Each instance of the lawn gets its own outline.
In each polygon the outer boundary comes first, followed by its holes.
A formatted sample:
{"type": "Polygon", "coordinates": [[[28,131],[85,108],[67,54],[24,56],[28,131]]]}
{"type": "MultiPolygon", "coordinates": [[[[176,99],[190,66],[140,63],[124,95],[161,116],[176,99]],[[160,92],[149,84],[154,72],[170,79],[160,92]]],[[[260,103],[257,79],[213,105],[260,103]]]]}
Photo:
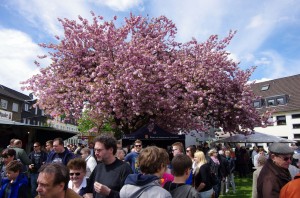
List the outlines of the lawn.
{"type": "Polygon", "coordinates": [[[250,176],[243,178],[235,177],[236,191],[236,192],[237,193],[233,194],[231,187],[229,193],[225,194],[226,195],[221,195],[220,198],[234,198],[232,197],[241,198],[251,198],[252,196],[252,173],[251,176],[250,176]]]}

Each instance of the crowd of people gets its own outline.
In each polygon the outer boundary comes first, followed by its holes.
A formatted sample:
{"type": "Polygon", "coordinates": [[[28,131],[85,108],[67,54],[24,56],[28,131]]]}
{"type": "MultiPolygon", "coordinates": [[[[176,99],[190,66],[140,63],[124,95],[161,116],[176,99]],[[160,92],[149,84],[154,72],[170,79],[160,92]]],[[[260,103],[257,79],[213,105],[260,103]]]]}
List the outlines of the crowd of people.
{"type": "Polygon", "coordinates": [[[7,147],[1,153],[2,160],[0,198],[25,198],[33,197],[58,198],[62,197],[69,198],[73,197],[96,198],[125,198],[152,197],[167,198],[171,197],[178,198],[205,198],[218,197],[229,192],[236,193],[235,172],[241,178],[253,173],[252,197],[300,197],[300,190],[296,187],[300,182],[299,160],[300,154],[295,153],[295,149],[284,143],[274,143],[269,146],[268,153],[263,149],[255,146],[251,149],[237,144],[232,148],[228,145],[218,145],[210,146],[206,143],[197,146],[191,145],[185,148],[181,142],[176,142],[170,145],[171,151],[155,146],[143,146],[142,141],[138,139],[133,143],[133,147],[124,149],[121,142],[109,135],[97,136],[89,145],[64,145],[63,139],[59,138],[47,141],[44,147],[38,142],[34,142],[32,151],[28,155],[22,147],[22,141],[18,139],[12,139],[7,147]]]}

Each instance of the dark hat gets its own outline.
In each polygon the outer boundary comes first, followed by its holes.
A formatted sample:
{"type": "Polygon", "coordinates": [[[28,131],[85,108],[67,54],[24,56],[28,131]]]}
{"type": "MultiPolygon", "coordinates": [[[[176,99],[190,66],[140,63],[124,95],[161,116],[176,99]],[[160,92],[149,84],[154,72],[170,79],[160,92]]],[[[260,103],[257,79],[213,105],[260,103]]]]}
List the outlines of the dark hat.
{"type": "Polygon", "coordinates": [[[277,143],[272,143],[269,147],[269,151],[276,154],[293,154],[294,152],[294,150],[285,143],[279,143],[275,142],[277,143]]]}

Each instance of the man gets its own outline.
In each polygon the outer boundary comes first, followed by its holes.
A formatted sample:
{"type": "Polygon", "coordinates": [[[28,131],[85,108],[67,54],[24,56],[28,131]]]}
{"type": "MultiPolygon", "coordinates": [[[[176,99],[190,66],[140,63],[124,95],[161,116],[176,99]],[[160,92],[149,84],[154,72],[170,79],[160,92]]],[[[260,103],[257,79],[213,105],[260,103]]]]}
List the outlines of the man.
{"type": "Polygon", "coordinates": [[[137,157],[138,159],[139,154],[142,149],[142,141],[137,139],[134,143],[134,146],[135,150],[131,152],[125,157],[124,161],[129,163],[134,173],[139,173],[139,169],[138,162],[137,157]]]}
{"type": "Polygon", "coordinates": [[[94,169],[97,165],[97,163],[95,159],[90,153],[90,149],[88,148],[82,148],[81,151],[81,156],[86,162],[86,177],[89,178],[94,169]]]}
{"type": "Polygon", "coordinates": [[[6,147],[9,148],[13,148],[14,146],[14,141],[17,140],[13,138],[13,139],[10,140],[10,144],[6,147]]]}
{"type": "Polygon", "coordinates": [[[90,176],[87,188],[88,194],[83,197],[106,198],[118,198],[120,190],[124,184],[126,178],[132,171],[128,164],[116,158],[115,156],[117,149],[117,142],[115,138],[108,135],[97,136],[94,140],[94,150],[97,161],[102,161],[96,167],[90,176]]]}
{"type": "Polygon", "coordinates": [[[291,176],[289,172],[288,168],[291,162],[292,157],[294,150],[285,143],[273,143],[269,148],[269,158],[266,163],[263,167],[259,175],[257,183],[257,197],[264,198],[275,197],[279,197],[280,191],[283,186],[291,180],[291,176]]]}
{"type": "Polygon", "coordinates": [[[35,142],[33,148],[34,149],[29,155],[29,159],[31,160],[31,164],[29,166],[30,177],[31,187],[31,193],[32,197],[35,197],[37,194],[36,190],[37,186],[38,171],[40,167],[44,164],[47,158],[47,154],[45,152],[41,151],[41,146],[39,142],[35,142]]]}
{"type": "Polygon", "coordinates": [[[53,151],[50,152],[47,158],[47,163],[63,163],[64,165],[68,165],[67,164],[71,159],[75,158],[74,154],[68,150],[68,149],[64,147],[64,143],[62,138],[57,138],[53,140],[53,151]]]}
{"type": "Polygon", "coordinates": [[[173,168],[173,172],[174,178],[173,182],[169,181],[165,183],[164,188],[170,192],[173,198],[181,198],[183,197],[188,198],[198,198],[199,196],[197,191],[190,185],[185,184],[186,181],[190,175],[190,173],[192,169],[192,161],[189,156],[182,154],[178,154],[173,158],[171,163],[173,168]]]}
{"type": "Polygon", "coordinates": [[[46,141],[45,147],[46,146],[45,148],[47,153],[49,154],[53,149],[53,140],[50,140],[46,141]]]}
{"type": "Polygon", "coordinates": [[[180,142],[176,142],[172,144],[172,150],[173,156],[176,156],[178,154],[183,154],[184,152],[184,147],[182,143],[180,142]]]}
{"type": "Polygon", "coordinates": [[[58,163],[52,163],[50,164],[46,164],[41,167],[39,171],[40,171],[37,181],[38,186],[36,190],[39,198],[79,198],[82,196],[80,196],[71,189],[68,188],[69,176],[69,171],[67,167],[62,164],[58,163]]]}
{"type": "Polygon", "coordinates": [[[23,148],[22,147],[22,141],[18,139],[15,139],[14,143],[14,147],[13,148],[16,152],[16,159],[18,159],[23,165],[23,172],[26,172],[27,170],[27,166],[25,165],[29,165],[31,162],[27,154],[23,148]]]}

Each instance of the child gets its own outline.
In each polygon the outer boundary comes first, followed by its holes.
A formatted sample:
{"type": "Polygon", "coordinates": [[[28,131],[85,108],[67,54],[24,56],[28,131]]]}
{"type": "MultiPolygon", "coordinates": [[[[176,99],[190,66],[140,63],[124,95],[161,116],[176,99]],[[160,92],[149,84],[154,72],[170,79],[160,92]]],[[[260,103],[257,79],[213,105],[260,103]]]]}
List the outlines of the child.
{"type": "Polygon", "coordinates": [[[189,177],[192,170],[192,160],[187,155],[183,154],[177,154],[173,159],[171,163],[172,167],[173,167],[172,172],[174,176],[174,178],[173,182],[169,182],[171,181],[165,183],[164,188],[170,192],[173,198],[198,198],[199,196],[197,191],[191,185],[185,184],[186,181],[189,177]]]}
{"type": "Polygon", "coordinates": [[[7,179],[3,179],[1,183],[0,197],[15,198],[27,198],[28,192],[27,193],[28,184],[28,180],[26,176],[22,173],[21,172],[23,167],[22,163],[16,160],[9,162],[6,167],[6,171],[7,179]]]}

